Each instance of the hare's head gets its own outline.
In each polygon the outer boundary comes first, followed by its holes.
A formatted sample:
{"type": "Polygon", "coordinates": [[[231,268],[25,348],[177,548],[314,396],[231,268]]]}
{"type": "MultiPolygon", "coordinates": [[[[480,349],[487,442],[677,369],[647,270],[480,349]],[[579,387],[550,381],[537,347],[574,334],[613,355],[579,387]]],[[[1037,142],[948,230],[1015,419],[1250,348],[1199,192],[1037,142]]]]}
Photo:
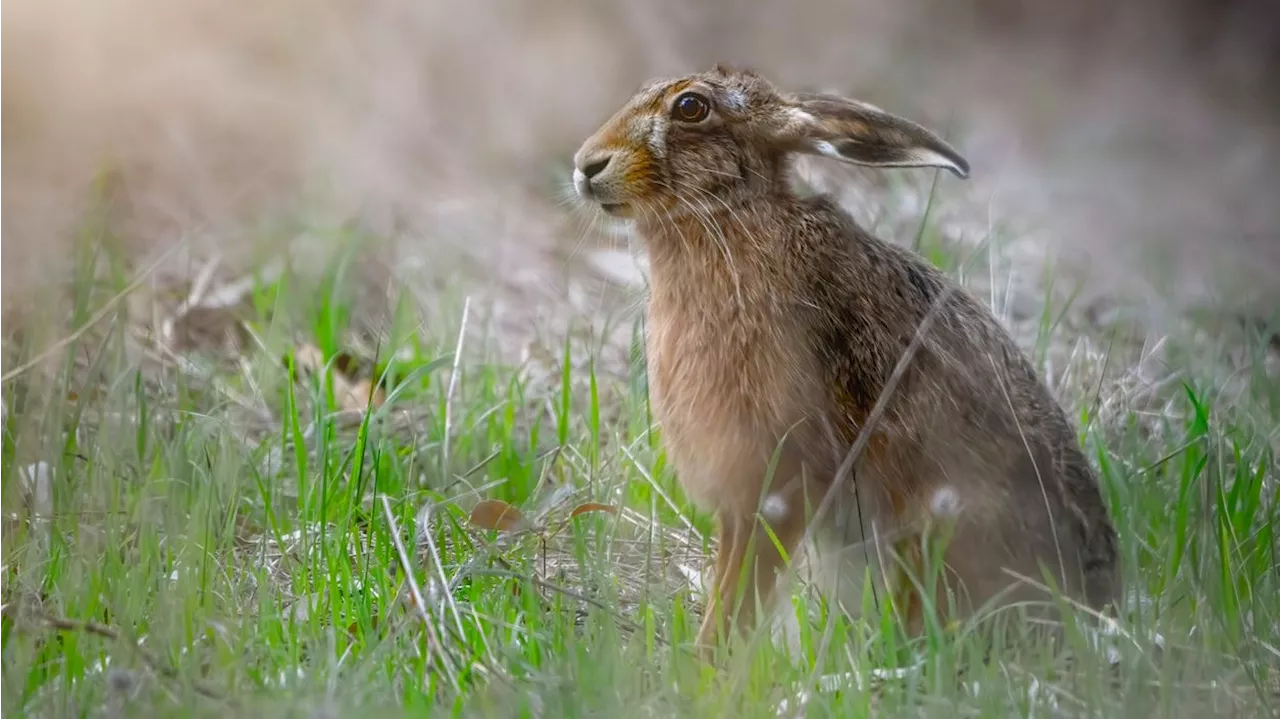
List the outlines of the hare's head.
{"type": "Polygon", "coordinates": [[[759,193],[784,191],[790,155],[797,153],[815,154],[855,164],[886,167],[932,166],[946,168],[962,178],[968,175],[968,164],[952,147],[926,128],[864,103],[827,94],[785,94],[754,72],[720,67],[708,72],[650,82],[581,146],[574,158],[574,186],[580,197],[598,203],[607,213],[625,217],[668,216],[706,210],[759,193]]]}

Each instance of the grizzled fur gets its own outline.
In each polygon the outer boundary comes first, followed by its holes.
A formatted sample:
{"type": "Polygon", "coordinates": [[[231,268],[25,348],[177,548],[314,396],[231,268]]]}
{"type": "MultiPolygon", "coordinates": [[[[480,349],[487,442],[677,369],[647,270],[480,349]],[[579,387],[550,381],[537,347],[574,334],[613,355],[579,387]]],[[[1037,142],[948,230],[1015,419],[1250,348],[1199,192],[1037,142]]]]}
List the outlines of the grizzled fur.
{"type": "Polygon", "coordinates": [[[967,616],[984,604],[1049,599],[1016,575],[1050,583],[1089,607],[1102,608],[1119,592],[1116,537],[1095,478],[1066,416],[1014,342],[987,308],[914,253],[872,237],[829,197],[800,198],[790,188],[791,163],[796,152],[881,167],[933,166],[967,177],[969,165],[948,144],[924,128],[863,103],[829,95],[785,94],[754,72],[719,67],[711,72],[649,83],[582,145],[575,158],[577,192],[611,214],[632,219],[650,258],[647,353],[653,405],[681,483],[693,500],[718,514],[719,530],[715,586],[698,640],[711,645],[746,573],[736,626],[747,627],[758,604],[769,606],[784,559],[758,523],[765,520],[789,556],[794,556],[809,520],[923,320],[933,310],[933,322],[848,479],[836,489],[834,506],[814,535],[874,566],[911,631],[921,630],[926,603],[967,616]],[[945,594],[923,598],[901,571],[920,571],[925,529],[945,522],[945,594]]]}

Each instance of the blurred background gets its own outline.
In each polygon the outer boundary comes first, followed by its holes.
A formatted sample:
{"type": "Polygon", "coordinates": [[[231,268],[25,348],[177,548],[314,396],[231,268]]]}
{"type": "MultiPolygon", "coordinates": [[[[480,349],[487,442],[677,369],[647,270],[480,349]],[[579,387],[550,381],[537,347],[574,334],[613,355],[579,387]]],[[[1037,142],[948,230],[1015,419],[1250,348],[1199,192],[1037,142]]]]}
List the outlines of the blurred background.
{"type": "MultiPolygon", "coordinates": [[[[581,249],[618,243],[565,201],[569,159],[579,143],[648,77],[707,68],[717,62],[753,66],[787,88],[846,92],[946,132],[975,167],[971,181],[940,180],[938,190],[948,230],[977,242],[1001,228],[1035,276],[1045,256],[1087,282],[1092,298],[1138,297],[1154,317],[1210,297],[1280,307],[1280,6],[1271,0],[1080,0],[1072,3],[1024,0],[755,0],[496,0],[468,3],[427,0],[326,0],[229,3],[224,0],[7,0],[3,10],[3,290],[6,315],[68,272],[69,248],[94,204],[109,199],[110,241],[139,261],[181,238],[189,243],[184,259],[216,251],[230,266],[249,266],[284,245],[289,233],[262,230],[284,219],[334,227],[356,224],[388,238],[386,265],[476,282],[518,306],[538,292],[544,308],[572,304],[565,279],[581,249]]],[[[867,174],[817,167],[851,188],[854,207],[898,199],[917,220],[922,207],[880,188],[867,174]]],[[[605,274],[628,284],[627,273],[601,261],[605,274]]]]}

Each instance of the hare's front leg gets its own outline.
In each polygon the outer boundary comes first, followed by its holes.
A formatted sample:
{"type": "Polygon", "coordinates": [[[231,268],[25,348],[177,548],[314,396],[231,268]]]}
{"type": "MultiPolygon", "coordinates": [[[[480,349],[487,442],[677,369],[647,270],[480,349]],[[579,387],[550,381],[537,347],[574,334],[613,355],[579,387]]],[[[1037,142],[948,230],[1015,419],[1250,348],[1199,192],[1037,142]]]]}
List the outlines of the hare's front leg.
{"type": "Polygon", "coordinates": [[[766,613],[771,607],[776,588],[778,571],[783,570],[786,558],[792,557],[804,531],[803,512],[799,507],[784,506],[767,519],[759,514],[744,515],[723,511],[719,514],[719,527],[715,574],[711,593],[697,639],[700,650],[704,657],[713,649],[722,629],[728,626],[739,631],[750,628],[755,622],[757,603],[766,613]],[[748,573],[746,581],[742,581],[744,572],[748,573]],[[764,530],[766,520],[769,531],[764,530]]]}
{"type": "Polygon", "coordinates": [[[739,581],[747,542],[739,540],[739,523],[732,517],[722,513],[718,518],[717,544],[713,577],[697,639],[700,651],[705,654],[713,648],[724,624],[725,606],[732,607],[732,599],[739,581]]]}

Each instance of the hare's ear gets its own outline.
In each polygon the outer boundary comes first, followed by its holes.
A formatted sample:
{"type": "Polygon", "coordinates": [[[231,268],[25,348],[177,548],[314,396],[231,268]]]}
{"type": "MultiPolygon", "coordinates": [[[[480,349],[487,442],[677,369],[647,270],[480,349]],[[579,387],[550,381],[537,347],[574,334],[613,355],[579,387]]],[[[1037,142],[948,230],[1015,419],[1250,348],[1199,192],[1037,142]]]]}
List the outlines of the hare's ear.
{"type": "Polygon", "coordinates": [[[824,156],[855,164],[882,167],[939,167],[947,169],[963,179],[969,176],[969,164],[958,152],[934,133],[910,121],[893,115],[871,105],[831,95],[819,94],[798,94],[787,97],[776,139],[788,150],[824,156]]]}

